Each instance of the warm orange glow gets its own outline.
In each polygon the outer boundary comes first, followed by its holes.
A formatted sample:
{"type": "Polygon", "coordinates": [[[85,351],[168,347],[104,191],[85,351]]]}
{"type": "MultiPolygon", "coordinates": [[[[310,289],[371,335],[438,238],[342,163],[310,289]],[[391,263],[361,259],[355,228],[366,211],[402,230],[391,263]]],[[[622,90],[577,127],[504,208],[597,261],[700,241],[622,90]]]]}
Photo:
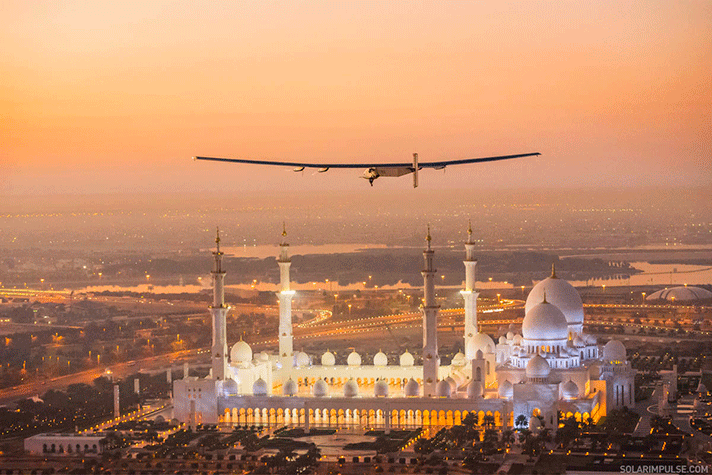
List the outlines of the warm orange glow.
{"type": "MultiPolygon", "coordinates": [[[[712,9],[708,2],[520,2],[506,6],[499,2],[257,3],[62,2],[48,3],[13,1],[4,3],[0,34],[3,51],[0,63],[0,126],[4,136],[0,166],[0,192],[119,190],[134,186],[168,191],[187,183],[216,182],[231,188],[342,184],[332,173],[294,183],[292,175],[253,168],[246,177],[244,168],[191,161],[193,154],[311,160],[407,159],[416,150],[424,161],[540,150],[545,156],[526,162],[490,165],[484,169],[483,185],[626,183],[655,183],[705,179],[695,168],[706,167],[710,154],[712,112],[710,90],[712,9]]],[[[466,184],[480,173],[431,175],[431,185],[466,184]]]]}

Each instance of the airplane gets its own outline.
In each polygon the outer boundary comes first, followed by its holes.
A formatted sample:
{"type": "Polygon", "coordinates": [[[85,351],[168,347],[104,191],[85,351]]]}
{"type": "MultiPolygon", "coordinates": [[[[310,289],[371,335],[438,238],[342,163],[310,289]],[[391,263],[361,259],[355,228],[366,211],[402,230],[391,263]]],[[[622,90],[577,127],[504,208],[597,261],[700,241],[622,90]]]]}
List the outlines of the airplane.
{"type": "Polygon", "coordinates": [[[417,153],[413,153],[413,162],[401,163],[323,163],[319,164],[315,163],[286,162],[278,161],[222,158],[195,156],[192,160],[203,160],[261,165],[293,167],[295,172],[300,172],[308,168],[315,168],[320,173],[326,172],[330,169],[348,169],[367,168],[361,177],[368,180],[371,186],[378,177],[398,177],[413,173],[413,188],[418,187],[418,171],[425,168],[440,170],[452,165],[459,165],[484,162],[488,162],[541,155],[539,152],[521,154],[476,158],[419,163],[417,153]]]}

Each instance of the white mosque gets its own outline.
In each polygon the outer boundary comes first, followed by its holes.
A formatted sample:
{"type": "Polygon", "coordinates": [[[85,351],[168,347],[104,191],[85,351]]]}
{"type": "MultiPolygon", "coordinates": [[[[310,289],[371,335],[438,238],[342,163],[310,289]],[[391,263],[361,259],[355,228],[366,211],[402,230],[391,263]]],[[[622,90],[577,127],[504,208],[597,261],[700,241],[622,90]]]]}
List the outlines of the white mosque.
{"type": "Polygon", "coordinates": [[[634,405],[634,372],[626,358],[626,349],[620,341],[612,340],[601,348],[594,337],[583,333],[584,314],[581,298],[573,286],[557,277],[552,266],[552,275],[535,285],[527,299],[521,334],[510,332],[496,343],[490,336],[478,331],[475,246],[470,227],[465,245],[464,332],[465,353],[459,352],[448,366],[440,364],[437,339],[438,306],[435,301],[433,256],[429,229],[424,253],[424,285],[422,366],[415,366],[413,355],[406,351],[395,365],[382,351],[375,355],[371,364],[363,364],[361,356],[355,351],[348,356],[347,365],[335,365],[335,355],[327,350],[315,365],[310,356],[293,350],[291,302],[295,292],[290,289],[290,259],[284,231],[279,259],[281,291],[277,293],[280,309],[278,354],[263,352],[255,355],[247,342],[240,340],[229,351],[226,339],[226,315],[229,310],[224,301],[224,272],[219,234],[214,252],[212,322],[212,369],[206,378],[188,377],[174,381],[174,413],[176,418],[185,423],[283,425],[301,426],[307,430],[312,426],[401,428],[456,425],[469,413],[493,416],[497,427],[512,427],[523,414],[533,431],[544,426],[556,431],[558,410],[566,417],[598,420],[611,409],[634,405]]]}

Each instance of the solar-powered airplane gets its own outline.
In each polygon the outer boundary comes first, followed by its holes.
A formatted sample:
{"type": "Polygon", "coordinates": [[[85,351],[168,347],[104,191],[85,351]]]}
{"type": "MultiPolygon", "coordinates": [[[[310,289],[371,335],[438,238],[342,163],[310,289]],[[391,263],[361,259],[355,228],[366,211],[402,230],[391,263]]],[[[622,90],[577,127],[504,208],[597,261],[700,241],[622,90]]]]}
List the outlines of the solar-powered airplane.
{"type": "Polygon", "coordinates": [[[418,153],[413,153],[413,162],[399,163],[307,163],[227,158],[204,157],[198,156],[192,158],[196,160],[205,160],[260,165],[292,167],[295,172],[300,172],[308,168],[314,168],[320,173],[326,172],[330,169],[354,169],[367,168],[361,177],[367,179],[372,187],[374,181],[380,177],[398,177],[413,173],[413,188],[418,187],[418,171],[425,168],[440,170],[452,165],[461,165],[475,163],[488,162],[541,155],[539,152],[522,154],[464,159],[432,162],[418,162],[418,153]]]}

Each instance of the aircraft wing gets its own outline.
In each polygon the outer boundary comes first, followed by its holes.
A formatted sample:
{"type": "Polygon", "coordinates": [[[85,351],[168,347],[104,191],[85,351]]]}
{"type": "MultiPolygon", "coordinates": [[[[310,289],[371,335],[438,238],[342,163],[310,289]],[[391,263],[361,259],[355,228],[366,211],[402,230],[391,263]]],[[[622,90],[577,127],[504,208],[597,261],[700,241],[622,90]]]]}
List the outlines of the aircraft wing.
{"type": "MultiPolygon", "coordinates": [[[[381,168],[413,168],[413,162],[391,163],[378,163],[374,162],[352,163],[313,163],[278,161],[225,158],[195,156],[194,160],[205,160],[260,165],[282,166],[295,168],[342,169],[381,168]]],[[[457,165],[482,162],[487,162],[541,155],[538,153],[527,153],[512,155],[487,157],[431,162],[419,162],[419,168],[430,168],[441,169],[451,165],[457,165]]]]}

